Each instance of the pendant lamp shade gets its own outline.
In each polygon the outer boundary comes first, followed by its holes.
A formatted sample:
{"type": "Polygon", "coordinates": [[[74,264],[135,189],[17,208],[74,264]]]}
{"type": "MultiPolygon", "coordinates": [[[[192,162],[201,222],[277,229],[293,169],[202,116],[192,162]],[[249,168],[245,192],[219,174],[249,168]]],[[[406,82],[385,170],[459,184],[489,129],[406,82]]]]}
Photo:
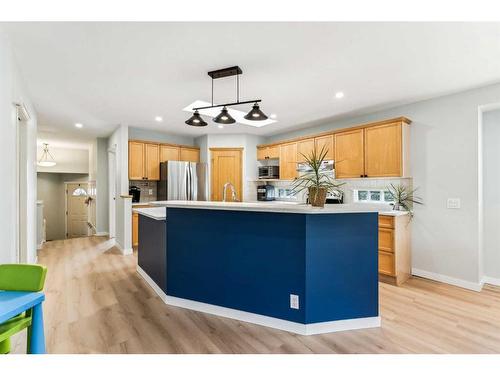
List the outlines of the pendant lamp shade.
{"type": "Polygon", "coordinates": [[[184,122],[188,125],[201,127],[209,125],[205,122],[197,110],[196,110],[193,115],[194,116],[190,117],[187,121],[184,122]]]}
{"type": "Polygon", "coordinates": [[[48,144],[44,142],[43,147],[44,145],[43,153],[39,160],[37,164],[38,166],[47,167],[52,167],[56,165],[56,163],[48,148],[48,144]]]}
{"type": "Polygon", "coordinates": [[[214,122],[221,124],[232,124],[236,122],[236,120],[229,114],[227,109],[225,108],[227,107],[223,107],[220,114],[214,118],[213,119],[214,122]]]}
{"type": "Polygon", "coordinates": [[[246,115],[243,117],[247,120],[254,121],[260,121],[268,119],[268,118],[260,109],[258,103],[255,103],[253,106],[252,110],[246,115]]]}

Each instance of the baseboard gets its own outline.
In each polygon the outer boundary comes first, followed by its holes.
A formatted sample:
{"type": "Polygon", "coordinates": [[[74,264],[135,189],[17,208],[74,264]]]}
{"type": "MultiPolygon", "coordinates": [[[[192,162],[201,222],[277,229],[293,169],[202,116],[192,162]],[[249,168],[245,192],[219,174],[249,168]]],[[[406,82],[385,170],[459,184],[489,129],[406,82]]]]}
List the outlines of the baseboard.
{"type": "Polygon", "coordinates": [[[303,324],[266,316],[199,302],[166,295],[163,291],[146,273],[140,266],[137,266],[137,271],[162,300],[166,304],[210,314],[224,317],[286,331],[302,335],[310,335],[335,332],[348,330],[372,328],[381,326],[381,321],[380,316],[363,318],[340,320],[309,324],[303,324]]]}
{"type": "Polygon", "coordinates": [[[133,250],[132,248],[126,249],[123,248],[115,238],[114,242],[114,246],[118,248],[121,251],[122,255],[129,255],[133,254],[133,250]]]}
{"type": "Polygon", "coordinates": [[[163,290],[159,287],[139,265],[137,265],[136,270],[137,272],[156,293],[164,303],[167,303],[167,296],[163,290]]]}
{"type": "Polygon", "coordinates": [[[500,286],[500,278],[494,278],[486,276],[485,275],[482,279],[482,283],[484,284],[488,284],[496,286],[500,286]]]}
{"type": "Polygon", "coordinates": [[[467,289],[479,292],[482,288],[483,284],[482,282],[476,283],[467,280],[459,279],[444,275],[426,271],[414,268],[412,268],[412,275],[418,276],[436,281],[445,283],[467,289]]]}
{"type": "Polygon", "coordinates": [[[92,236],[109,236],[109,233],[107,232],[97,232],[92,236]]]}

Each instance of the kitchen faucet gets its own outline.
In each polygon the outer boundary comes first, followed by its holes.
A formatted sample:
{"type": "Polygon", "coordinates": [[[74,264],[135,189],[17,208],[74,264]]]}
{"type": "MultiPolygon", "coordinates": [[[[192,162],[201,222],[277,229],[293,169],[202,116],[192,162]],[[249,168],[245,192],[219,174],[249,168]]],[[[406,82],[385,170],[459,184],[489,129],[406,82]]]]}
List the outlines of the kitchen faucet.
{"type": "Polygon", "coordinates": [[[227,189],[229,185],[231,188],[231,195],[233,202],[237,202],[238,200],[236,195],[236,191],[232,183],[228,182],[227,181],[224,185],[223,190],[223,202],[226,202],[227,193],[227,189]]]}

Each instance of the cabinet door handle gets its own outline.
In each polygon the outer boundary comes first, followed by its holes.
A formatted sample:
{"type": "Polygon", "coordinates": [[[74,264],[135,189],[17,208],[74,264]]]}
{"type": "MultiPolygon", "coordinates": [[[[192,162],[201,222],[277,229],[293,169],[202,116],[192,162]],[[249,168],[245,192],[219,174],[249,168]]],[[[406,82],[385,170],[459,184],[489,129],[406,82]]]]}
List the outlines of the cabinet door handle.
{"type": "Polygon", "coordinates": [[[362,178],[365,176],[362,174],[359,176],[362,178]]]}

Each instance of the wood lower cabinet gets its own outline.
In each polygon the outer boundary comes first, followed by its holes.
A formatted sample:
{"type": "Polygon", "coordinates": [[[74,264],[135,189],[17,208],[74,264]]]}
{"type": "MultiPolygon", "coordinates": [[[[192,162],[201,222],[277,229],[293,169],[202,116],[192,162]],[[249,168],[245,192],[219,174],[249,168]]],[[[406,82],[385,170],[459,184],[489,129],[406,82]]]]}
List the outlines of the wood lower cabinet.
{"type": "Polygon", "coordinates": [[[411,224],[409,215],[395,216],[383,215],[379,215],[379,243],[378,247],[379,269],[379,277],[380,281],[388,282],[400,285],[406,281],[411,274],[411,251],[410,236],[411,224]]]}
{"type": "Polygon", "coordinates": [[[336,178],[353,178],[364,177],[364,129],[357,129],[355,130],[347,131],[335,134],[335,170],[336,178]]]}
{"type": "Polygon", "coordinates": [[[297,143],[291,143],[287,144],[280,145],[280,156],[279,161],[280,179],[287,180],[294,180],[297,176],[297,143]]]}
{"type": "Polygon", "coordinates": [[[132,245],[133,247],[138,246],[138,218],[139,214],[134,212],[133,214],[132,212],[132,245]]]}
{"type": "Polygon", "coordinates": [[[199,162],[200,160],[200,149],[180,147],[180,160],[182,161],[199,162]]]}
{"type": "MultiPolygon", "coordinates": [[[[139,242],[139,234],[138,236],[139,230],[139,214],[135,212],[132,212],[132,246],[134,247],[138,246],[139,242]]],[[[135,205],[132,207],[133,209],[137,208],[141,208],[154,207],[148,204],[138,204],[140,205],[135,205]]]]}

